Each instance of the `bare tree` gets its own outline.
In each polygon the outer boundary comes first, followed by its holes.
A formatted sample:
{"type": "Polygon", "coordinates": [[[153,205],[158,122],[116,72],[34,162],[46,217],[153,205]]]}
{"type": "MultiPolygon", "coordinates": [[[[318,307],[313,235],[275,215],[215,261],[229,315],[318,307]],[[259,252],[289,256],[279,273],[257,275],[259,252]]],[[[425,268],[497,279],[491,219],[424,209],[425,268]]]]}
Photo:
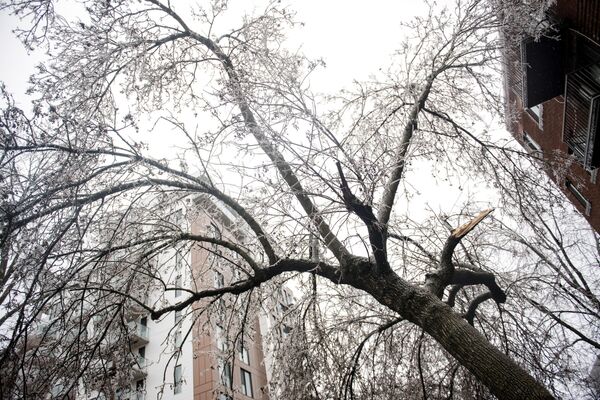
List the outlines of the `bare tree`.
{"type": "MultiPolygon", "coordinates": [[[[192,305],[211,310],[211,299],[257,293],[259,287],[287,273],[304,273],[307,296],[303,313],[308,329],[294,331],[295,344],[322,351],[324,363],[335,362],[334,374],[326,378],[304,353],[286,361],[306,371],[292,383],[295,398],[319,398],[319,392],[348,397],[390,398],[417,390],[424,397],[488,391],[502,399],[553,399],[541,380],[559,396],[564,388],[552,386],[555,378],[521,352],[530,329],[520,319],[550,317],[569,338],[574,334],[595,348],[597,331],[582,333],[575,322],[519,289],[515,274],[503,274],[498,255],[510,248],[483,232],[499,231],[511,245],[525,246],[569,284],[563,291],[575,310],[585,309],[585,317],[597,323],[596,281],[591,283],[559,237],[543,243],[531,239],[555,230],[534,231],[546,220],[543,207],[536,218],[522,205],[527,197],[550,193],[526,173],[527,154],[491,140],[478,116],[500,109],[498,77],[502,44],[497,33],[519,12],[479,0],[458,1],[454,8],[434,9],[406,26],[407,38],[382,76],[329,98],[310,92],[310,73],[321,65],[285,48],[285,29],[294,24],[292,13],[274,1],[256,16],[245,16],[238,27],[227,26],[228,3],[218,1],[190,7],[152,0],[139,1],[84,2],[85,14],[76,22],[54,17],[50,1],[3,2],[3,7],[33,16],[34,28],[23,31],[29,44],[48,41],[50,60],[32,78],[32,92],[39,96],[32,117],[19,110],[5,93],[1,119],[2,155],[1,369],[4,395],[41,393],[59,379],[66,395],[92,370],[105,369],[97,342],[123,323],[122,314],[133,305],[145,308],[154,320],[192,305]],[[170,290],[152,260],[170,248],[192,251],[194,246],[223,248],[238,258],[227,261],[242,277],[221,288],[187,290],[185,300],[171,305],[146,305],[136,287],[136,273],[147,277],[147,285],[170,290]],[[492,220],[488,206],[467,203],[458,215],[415,217],[428,207],[407,206],[417,168],[429,168],[434,177],[464,184],[468,176],[498,187],[501,209],[492,220]],[[219,238],[171,223],[164,214],[169,202],[203,195],[228,207],[250,233],[242,239],[219,238]],[[344,318],[362,334],[351,339],[335,326],[322,330],[318,287],[337,292],[344,318]],[[27,350],[30,331],[48,309],[56,309],[62,345],[27,350]],[[172,160],[154,156],[143,138],[148,131],[182,135],[182,151],[172,160]],[[25,380],[40,363],[42,349],[50,351],[42,357],[64,362],[33,384],[25,380]],[[373,356],[365,379],[357,377],[365,345],[373,356]],[[83,334],[96,314],[105,322],[94,339],[83,334]],[[510,228],[512,221],[525,221],[536,236],[510,228]],[[501,311],[511,294],[510,306],[526,309],[524,313],[501,311]],[[387,341],[383,348],[368,344],[373,339],[387,341]],[[394,346],[403,335],[412,345],[394,346]],[[381,369],[390,364],[403,373],[381,369]],[[455,376],[464,376],[456,390],[455,376]]],[[[555,283],[530,271],[544,288],[555,283]]],[[[556,192],[544,204],[562,199],[556,192]]],[[[356,57],[367,56],[368,49],[360,49],[356,57]]],[[[539,364],[549,362],[546,354],[540,355],[539,364]]],[[[47,328],[41,339],[55,335],[47,328]]]]}

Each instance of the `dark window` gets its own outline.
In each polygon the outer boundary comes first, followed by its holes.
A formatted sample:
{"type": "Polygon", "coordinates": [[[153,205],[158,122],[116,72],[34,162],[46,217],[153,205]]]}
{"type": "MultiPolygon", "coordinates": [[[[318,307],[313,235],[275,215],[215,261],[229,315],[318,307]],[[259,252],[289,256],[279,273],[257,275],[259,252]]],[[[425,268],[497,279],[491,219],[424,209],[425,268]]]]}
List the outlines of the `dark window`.
{"type": "Polygon", "coordinates": [[[173,342],[174,346],[174,350],[178,352],[181,350],[182,342],[182,332],[179,330],[178,330],[174,333],[173,342]]]}
{"type": "Polygon", "coordinates": [[[177,275],[175,279],[175,297],[179,297],[181,294],[181,290],[180,290],[182,283],[182,277],[181,275],[177,275]]]}
{"type": "Polygon", "coordinates": [[[225,387],[230,388],[232,387],[233,380],[231,364],[229,362],[222,359],[219,359],[219,368],[220,378],[221,382],[225,387]]]}
{"type": "Polygon", "coordinates": [[[573,72],[567,75],[564,116],[563,139],[568,146],[571,153],[588,169],[600,166],[600,141],[596,141],[596,136],[600,130],[600,65],[593,65],[573,72]]]}
{"type": "Polygon", "coordinates": [[[240,341],[239,348],[239,357],[241,361],[248,365],[250,365],[249,353],[247,347],[241,342],[240,341]]]}
{"type": "Polygon", "coordinates": [[[240,368],[241,374],[241,390],[243,394],[249,397],[253,397],[252,380],[250,372],[247,371],[242,368],[241,370],[240,368]]]}
{"type": "Polygon", "coordinates": [[[542,151],[541,147],[525,132],[523,132],[523,140],[524,146],[528,152],[533,153],[541,153],[542,151]]]}
{"type": "Polygon", "coordinates": [[[224,277],[222,273],[218,271],[214,271],[214,284],[215,288],[220,288],[224,287],[224,277]]]}
{"type": "Polygon", "coordinates": [[[561,42],[555,38],[545,37],[544,36],[536,40],[531,39],[523,41],[521,46],[523,70],[523,102],[525,107],[529,108],[533,107],[562,94],[564,89],[564,69],[562,63],[561,42]]]}
{"type": "Polygon", "coordinates": [[[590,215],[591,211],[591,205],[590,201],[586,199],[583,195],[568,178],[565,183],[567,188],[583,207],[585,211],[585,215],[590,215]]]}
{"type": "Polygon", "coordinates": [[[181,393],[182,389],[183,378],[182,375],[182,367],[181,365],[177,365],[174,369],[174,385],[173,390],[174,388],[174,394],[176,394],[181,393]]]}

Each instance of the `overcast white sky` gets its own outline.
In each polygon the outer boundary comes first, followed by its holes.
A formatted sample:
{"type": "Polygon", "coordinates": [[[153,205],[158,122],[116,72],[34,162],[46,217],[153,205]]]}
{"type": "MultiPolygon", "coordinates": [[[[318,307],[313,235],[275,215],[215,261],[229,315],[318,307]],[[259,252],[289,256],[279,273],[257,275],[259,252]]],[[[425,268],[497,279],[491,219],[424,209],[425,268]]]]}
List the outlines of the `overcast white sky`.
{"type": "MultiPolygon", "coordinates": [[[[297,20],[304,22],[305,26],[291,35],[290,42],[301,48],[304,53],[311,57],[323,57],[328,67],[313,77],[313,89],[317,91],[333,90],[355,79],[363,79],[389,63],[390,55],[401,41],[399,21],[412,19],[415,14],[425,9],[422,2],[381,0],[372,0],[368,3],[355,1],[333,0],[303,0],[291,4],[291,8],[297,10],[297,20]]],[[[11,32],[19,20],[1,11],[0,16],[0,56],[0,78],[14,95],[22,107],[28,102],[22,94],[27,86],[27,78],[34,70],[34,65],[39,61],[41,54],[30,56],[11,32]]],[[[248,10],[258,6],[265,1],[232,0],[230,9],[242,8],[248,10]]]]}
{"type": "MultiPolygon", "coordinates": [[[[371,0],[368,5],[364,2],[337,0],[303,0],[291,4],[291,8],[297,11],[296,19],[306,25],[290,34],[290,44],[312,58],[322,57],[326,63],[326,68],[318,70],[311,78],[313,92],[334,92],[340,88],[351,84],[353,80],[364,80],[381,68],[387,67],[390,62],[390,56],[402,41],[400,22],[412,19],[415,15],[425,12],[426,8],[423,2],[380,0],[371,0]]],[[[28,55],[24,48],[11,32],[18,22],[16,18],[0,12],[0,54],[9,55],[0,58],[0,80],[4,82],[12,93],[20,106],[27,109],[29,105],[28,97],[24,95],[27,85],[28,76],[34,72],[34,66],[41,58],[43,54],[28,55]]],[[[437,199],[447,205],[460,204],[460,199],[468,195],[466,191],[448,190],[446,182],[437,182],[430,185],[422,185],[419,192],[414,194],[436,210],[438,201],[430,201],[437,199]],[[452,199],[439,199],[440,189],[448,194],[453,193],[452,199]]],[[[261,9],[265,1],[231,0],[230,5],[231,11],[242,9],[248,11],[254,8],[261,9]]],[[[163,132],[147,132],[147,141],[164,140],[163,132]]],[[[71,0],[59,1],[65,13],[73,14],[75,12],[66,6],[71,0]]],[[[169,151],[163,146],[157,146],[163,151],[169,151]]],[[[444,0],[437,3],[449,3],[449,0],[444,0]]]]}

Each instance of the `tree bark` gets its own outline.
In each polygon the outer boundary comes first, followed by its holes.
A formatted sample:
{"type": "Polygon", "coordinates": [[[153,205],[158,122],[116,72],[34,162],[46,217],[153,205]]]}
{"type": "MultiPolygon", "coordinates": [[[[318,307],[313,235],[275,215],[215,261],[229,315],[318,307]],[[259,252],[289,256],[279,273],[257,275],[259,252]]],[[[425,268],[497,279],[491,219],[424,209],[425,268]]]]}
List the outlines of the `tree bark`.
{"type": "MultiPolygon", "coordinates": [[[[471,325],[433,294],[426,290],[406,282],[393,272],[388,274],[370,274],[371,269],[366,267],[354,267],[353,271],[361,271],[360,276],[347,276],[351,279],[347,283],[372,295],[377,301],[395,311],[402,317],[420,326],[460,363],[471,372],[501,400],[546,400],[555,398],[527,372],[493,345],[471,325]]],[[[369,264],[368,260],[354,260],[353,263],[369,264]]]]}

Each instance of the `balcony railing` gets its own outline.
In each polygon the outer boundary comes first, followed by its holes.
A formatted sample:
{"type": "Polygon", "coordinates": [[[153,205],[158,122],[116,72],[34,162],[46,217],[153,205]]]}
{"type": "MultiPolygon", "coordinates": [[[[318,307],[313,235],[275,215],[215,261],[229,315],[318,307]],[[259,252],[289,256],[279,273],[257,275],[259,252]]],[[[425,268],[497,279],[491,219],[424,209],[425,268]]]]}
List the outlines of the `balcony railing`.
{"type": "Polygon", "coordinates": [[[136,346],[140,346],[149,343],[149,330],[147,326],[139,323],[131,322],[128,325],[129,334],[130,340],[132,345],[136,346]]]}
{"type": "Polygon", "coordinates": [[[145,377],[147,373],[146,370],[146,364],[147,366],[146,358],[140,355],[137,355],[132,363],[132,369],[134,379],[139,379],[145,377]]]}
{"type": "MultiPolygon", "coordinates": [[[[127,320],[133,320],[138,318],[144,315],[148,314],[148,312],[142,305],[135,301],[131,300],[130,299],[124,313],[127,320]]],[[[136,297],[141,303],[145,305],[149,304],[147,293],[138,297],[136,297]]]]}
{"type": "Polygon", "coordinates": [[[116,398],[119,400],[144,400],[146,399],[145,392],[144,390],[126,390],[126,391],[119,393],[116,398]]]}
{"type": "Polygon", "coordinates": [[[596,138],[599,130],[600,114],[600,65],[595,64],[568,74],[566,80],[564,122],[563,139],[573,154],[588,170],[599,166],[600,151],[596,138]]]}

